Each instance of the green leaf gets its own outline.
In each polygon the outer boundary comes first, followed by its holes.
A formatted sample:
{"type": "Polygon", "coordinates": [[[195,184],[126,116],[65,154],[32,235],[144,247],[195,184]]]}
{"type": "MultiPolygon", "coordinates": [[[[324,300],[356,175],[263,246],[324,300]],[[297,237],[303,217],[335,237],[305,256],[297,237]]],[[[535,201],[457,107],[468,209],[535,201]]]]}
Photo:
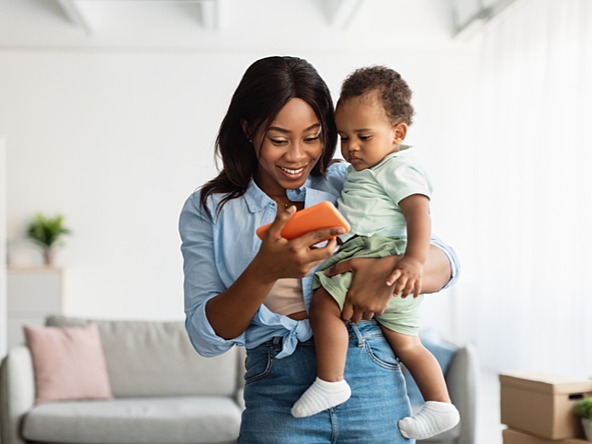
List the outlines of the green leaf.
{"type": "Polygon", "coordinates": [[[63,215],[58,215],[55,217],[47,217],[41,213],[37,213],[34,218],[29,224],[26,232],[28,237],[43,248],[46,249],[52,248],[63,236],[71,233],[70,229],[64,226],[63,221],[63,215]]]}
{"type": "Polygon", "coordinates": [[[576,403],[574,410],[574,414],[585,419],[592,420],[592,397],[586,397],[576,403]]]}

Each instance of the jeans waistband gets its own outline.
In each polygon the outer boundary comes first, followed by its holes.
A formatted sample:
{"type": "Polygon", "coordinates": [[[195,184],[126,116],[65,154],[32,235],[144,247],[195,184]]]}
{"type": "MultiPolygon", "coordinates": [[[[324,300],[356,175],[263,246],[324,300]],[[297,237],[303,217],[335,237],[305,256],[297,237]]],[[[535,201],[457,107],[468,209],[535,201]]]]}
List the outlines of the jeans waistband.
{"type": "MultiPolygon", "coordinates": [[[[357,323],[346,323],[351,344],[354,343],[359,347],[363,342],[365,337],[380,335],[382,334],[379,324],[374,320],[364,320],[357,323]]],[[[281,336],[274,336],[269,340],[264,342],[255,348],[262,347],[272,347],[277,352],[281,352],[284,338],[281,336]]],[[[314,344],[314,337],[305,341],[299,342],[299,345],[304,344],[314,344]]]]}

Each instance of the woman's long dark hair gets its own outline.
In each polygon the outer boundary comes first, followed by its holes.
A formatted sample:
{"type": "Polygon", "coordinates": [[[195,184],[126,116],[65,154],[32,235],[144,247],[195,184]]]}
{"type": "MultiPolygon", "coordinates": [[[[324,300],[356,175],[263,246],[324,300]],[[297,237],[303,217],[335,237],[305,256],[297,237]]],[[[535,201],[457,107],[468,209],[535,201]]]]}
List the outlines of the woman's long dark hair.
{"type": "Polygon", "coordinates": [[[253,144],[243,129],[243,122],[249,122],[248,134],[255,135],[261,127],[265,130],[288,101],[293,98],[300,98],[311,106],[320,122],[322,130],[320,135],[323,151],[321,157],[311,172],[312,176],[320,176],[324,174],[334,155],[337,139],[337,132],[334,121],[334,107],[328,87],[313,66],[305,60],[296,57],[274,56],[261,59],[253,63],[245,72],[232,98],[227,112],[220,126],[215,146],[215,153],[222,161],[223,167],[218,176],[206,183],[201,189],[200,201],[207,214],[212,217],[206,205],[207,196],[216,193],[226,194],[217,207],[218,212],[225,203],[244,194],[250,181],[258,172],[258,162],[253,144]]]}

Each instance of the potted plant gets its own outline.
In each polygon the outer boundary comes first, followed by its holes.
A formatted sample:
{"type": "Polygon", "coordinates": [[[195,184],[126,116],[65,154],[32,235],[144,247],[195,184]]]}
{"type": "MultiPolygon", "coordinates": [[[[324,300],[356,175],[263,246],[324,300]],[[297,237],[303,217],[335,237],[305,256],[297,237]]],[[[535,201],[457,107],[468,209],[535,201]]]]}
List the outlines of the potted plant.
{"type": "Polygon", "coordinates": [[[581,418],[582,423],[586,437],[588,441],[592,441],[592,396],[590,397],[586,397],[578,401],[574,407],[574,411],[575,415],[581,418]]]}
{"type": "Polygon", "coordinates": [[[27,236],[37,244],[43,250],[44,263],[50,267],[53,263],[55,247],[58,246],[63,235],[70,234],[70,230],[63,225],[63,215],[58,215],[55,217],[46,217],[41,213],[37,213],[34,218],[29,224],[27,230],[27,236]]]}

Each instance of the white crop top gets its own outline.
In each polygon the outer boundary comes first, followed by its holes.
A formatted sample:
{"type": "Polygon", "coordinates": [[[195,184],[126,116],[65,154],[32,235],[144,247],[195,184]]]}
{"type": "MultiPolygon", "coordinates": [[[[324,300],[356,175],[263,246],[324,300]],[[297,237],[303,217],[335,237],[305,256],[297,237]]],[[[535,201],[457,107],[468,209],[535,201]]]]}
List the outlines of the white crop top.
{"type": "Polygon", "coordinates": [[[272,288],[270,292],[264,301],[264,305],[271,311],[278,314],[289,315],[306,310],[304,303],[301,280],[296,278],[286,278],[284,279],[278,279],[272,288]]]}

